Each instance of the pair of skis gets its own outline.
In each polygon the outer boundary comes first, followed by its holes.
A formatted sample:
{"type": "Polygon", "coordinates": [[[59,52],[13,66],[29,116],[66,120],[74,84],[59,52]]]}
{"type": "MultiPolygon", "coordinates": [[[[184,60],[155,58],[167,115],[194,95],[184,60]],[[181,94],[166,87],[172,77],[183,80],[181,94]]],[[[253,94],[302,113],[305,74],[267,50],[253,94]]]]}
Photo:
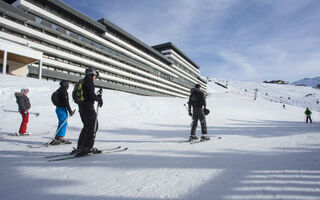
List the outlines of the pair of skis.
{"type": "Polygon", "coordinates": [[[200,143],[213,141],[222,139],[222,137],[218,136],[214,136],[216,137],[210,137],[210,140],[200,140],[202,139],[198,140],[194,140],[190,141],[188,140],[180,142],[178,143],[184,143],[195,144],[200,143]]]}
{"type": "MultiPolygon", "coordinates": [[[[56,135],[63,126],[71,116],[73,116],[76,110],[75,108],[72,112],[72,114],[67,116],[67,117],[59,127],[50,138],[47,143],[42,144],[38,145],[29,145],[30,148],[40,148],[44,147],[55,146],[51,144],[52,141],[56,135]]],[[[64,145],[69,143],[62,143],[58,145],[62,145],[62,144],[64,145]]]]}
{"type": "Polygon", "coordinates": [[[121,152],[128,150],[128,148],[126,147],[124,148],[120,146],[116,147],[107,149],[100,150],[103,152],[99,153],[90,153],[86,155],[79,157],[78,158],[75,154],[69,153],[58,154],[56,155],[47,156],[44,158],[49,158],[48,162],[53,162],[67,160],[80,158],[85,157],[101,154],[110,154],[114,153],[121,152]]]}

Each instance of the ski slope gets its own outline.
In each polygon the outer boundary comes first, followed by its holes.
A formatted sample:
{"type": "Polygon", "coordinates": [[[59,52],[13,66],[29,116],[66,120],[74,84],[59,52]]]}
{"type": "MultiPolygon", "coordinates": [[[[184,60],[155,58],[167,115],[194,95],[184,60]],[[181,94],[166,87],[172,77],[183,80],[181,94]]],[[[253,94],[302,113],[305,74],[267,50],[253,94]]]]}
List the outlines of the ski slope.
{"type": "MultiPolygon", "coordinates": [[[[103,95],[104,105],[99,111],[99,128],[95,144],[96,148],[108,148],[118,146],[129,147],[128,151],[106,155],[99,155],[50,163],[44,156],[71,151],[77,140],[82,124],[78,113],[69,119],[66,138],[73,142],[73,145],[56,146],[45,148],[31,148],[27,146],[47,142],[54,132],[58,123],[56,118],[55,109],[50,100],[51,93],[58,88],[58,83],[28,78],[0,75],[0,199],[49,200],[67,199],[72,200],[156,200],[163,199],[236,200],[251,199],[260,200],[279,199],[320,200],[320,107],[312,101],[320,96],[319,90],[306,87],[284,86],[236,81],[215,80],[229,85],[227,90],[211,81],[208,86],[207,106],[212,111],[207,117],[209,137],[222,136],[222,140],[212,141],[198,144],[178,143],[188,138],[190,130],[190,119],[184,106],[186,99],[163,97],[146,97],[116,91],[104,90],[103,95]],[[30,88],[29,96],[32,106],[30,111],[40,112],[40,117],[30,116],[28,127],[28,131],[33,132],[32,136],[18,137],[8,135],[17,131],[21,123],[20,114],[3,112],[3,108],[10,109],[17,109],[14,94],[22,88],[30,88]],[[312,118],[315,123],[305,124],[304,109],[308,106],[313,112],[312,118]],[[289,94],[293,102],[286,102],[286,109],[277,101],[278,97],[287,98],[289,94]],[[257,87],[259,92],[256,102],[253,99],[253,91],[257,87]],[[303,96],[310,93],[315,94],[309,98],[303,96]]],[[[71,107],[77,110],[77,105],[72,102],[71,107]]],[[[196,133],[200,137],[200,127],[196,133]]],[[[68,90],[70,96],[72,88],[68,90]]]]}

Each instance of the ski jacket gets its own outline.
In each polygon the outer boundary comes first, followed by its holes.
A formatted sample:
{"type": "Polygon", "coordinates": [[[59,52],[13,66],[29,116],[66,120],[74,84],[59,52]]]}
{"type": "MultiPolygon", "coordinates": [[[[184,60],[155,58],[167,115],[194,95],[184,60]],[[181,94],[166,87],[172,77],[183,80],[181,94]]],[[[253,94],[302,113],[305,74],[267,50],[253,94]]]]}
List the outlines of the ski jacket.
{"type": "Polygon", "coordinates": [[[18,108],[20,112],[24,112],[30,109],[31,107],[31,105],[28,97],[20,93],[15,93],[15,96],[17,100],[16,101],[18,105],[19,108],[18,108]]]}
{"type": "Polygon", "coordinates": [[[191,106],[197,108],[201,108],[202,106],[206,107],[206,102],[204,94],[200,89],[196,88],[192,88],[190,91],[191,93],[189,97],[188,106],[189,104],[189,110],[191,110],[191,106]],[[196,98],[196,100],[193,99],[196,98]]]}
{"type": "Polygon", "coordinates": [[[67,108],[68,112],[71,113],[72,113],[72,112],[69,102],[69,98],[68,94],[67,89],[68,88],[64,87],[61,86],[57,91],[58,98],[58,102],[57,107],[60,107],[67,108]]]}
{"type": "Polygon", "coordinates": [[[312,113],[310,110],[307,110],[303,113],[306,114],[307,117],[310,117],[312,113]]]}
{"type": "Polygon", "coordinates": [[[90,104],[94,105],[94,101],[99,101],[99,99],[98,95],[95,94],[95,86],[93,80],[91,76],[86,76],[84,79],[83,87],[83,91],[84,101],[83,103],[90,104]]]}

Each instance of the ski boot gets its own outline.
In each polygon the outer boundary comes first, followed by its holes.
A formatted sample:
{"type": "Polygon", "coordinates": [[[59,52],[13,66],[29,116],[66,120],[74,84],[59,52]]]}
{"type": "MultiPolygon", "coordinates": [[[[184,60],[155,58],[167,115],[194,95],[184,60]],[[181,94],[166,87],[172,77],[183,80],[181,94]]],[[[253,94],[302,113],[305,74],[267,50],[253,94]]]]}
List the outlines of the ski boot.
{"type": "Polygon", "coordinates": [[[97,154],[102,153],[102,151],[97,149],[98,148],[92,148],[91,151],[93,154],[97,154]]]}
{"type": "Polygon", "coordinates": [[[69,153],[72,155],[74,155],[78,153],[79,152],[81,151],[77,148],[73,147],[73,150],[69,153]]]}
{"type": "Polygon", "coordinates": [[[200,141],[201,139],[201,141],[210,140],[210,138],[205,134],[204,133],[201,137],[200,141]]]}
{"type": "Polygon", "coordinates": [[[49,144],[52,145],[60,145],[61,143],[59,140],[53,139],[52,140],[49,144]]]}
{"type": "Polygon", "coordinates": [[[73,143],[65,139],[61,136],[56,136],[55,139],[56,140],[60,142],[61,143],[66,144],[70,144],[73,143]]]}
{"type": "Polygon", "coordinates": [[[90,149],[86,147],[78,149],[77,150],[74,155],[76,156],[74,157],[79,157],[86,156],[90,153],[92,153],[91,149],[90,149]]]}
{"type": "Polygon", "coordinates": [[[196,140],[198,140],[198,137],[195,135],[190,135],[188,142],[189,141],[190,142],[196,140]]]}
{"type": "Polygon", "coordinates": [[[15,135],[18,136],[27,136],[32,134],[30,132],[22,133],[16,132],[15,135]]]}

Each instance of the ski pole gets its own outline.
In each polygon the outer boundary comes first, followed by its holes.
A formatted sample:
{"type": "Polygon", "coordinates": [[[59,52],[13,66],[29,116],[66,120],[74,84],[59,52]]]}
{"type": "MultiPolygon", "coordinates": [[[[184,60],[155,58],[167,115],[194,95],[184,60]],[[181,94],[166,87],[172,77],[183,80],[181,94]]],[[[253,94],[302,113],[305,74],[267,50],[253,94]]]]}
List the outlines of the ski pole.
{"type": "MultiPolygon", "coordinates": [[[[190,118],[191,116],[191,121],[190,125],[192,128],[193,123],[193,119],[191,115],[190,118]]],[[[184,105],[188,112],[189,114],[189,109],[187,107],[185,103],[184,105]]]]}
{"type": "Polygon", "coordinates": [[[60,130],[70,117],[75,113],[76,109],[72,112],[72,115],[68,115],[68,116],[64,121],[54,133],[47,143],[44,143],[48,146],[55,136],[60,130]]]}
{"type": "MultiPolygon", "coordinates": [[[[97,132],[96,128],[97,130],[98,117],[99,103],[97,106],[96,112],[96,116],[94,128],[94,132],[97,132]]],[[[102,99],[102,94],[103,91],[101,87],[98,91],[98,95],[100,95],[102,99]]]]}
{"type": "MultiPolygon", "coordinates": [[[[18,111],[6,109],[3,109],[4,112],[10,112],[17,113],[21,113],[18,111]]],[[[29,114],[33,114],[37,117],[41,114],[38,112],[29,112],[29,114]]]]}

